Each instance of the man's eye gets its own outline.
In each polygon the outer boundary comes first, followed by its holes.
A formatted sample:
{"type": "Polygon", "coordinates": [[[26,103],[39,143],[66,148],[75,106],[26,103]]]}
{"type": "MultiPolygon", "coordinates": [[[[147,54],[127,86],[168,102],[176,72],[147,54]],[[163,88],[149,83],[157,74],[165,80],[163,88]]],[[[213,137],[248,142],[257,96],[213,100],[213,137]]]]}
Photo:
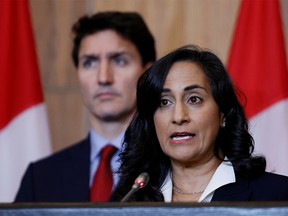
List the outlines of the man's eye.
{"type": "Polygon", "coordinates": [[[122,57],[119,57],[114,59],[114,63],[119,66],[124,66],[128,64],[128,61],[122,57]]]}
{"type": "Polygon", "coordinates": [[[83,67],[88,69],[89,68],[95,67],[96,63],[96,61],[91,59],[88,59],[83,62],[83,67]]]}

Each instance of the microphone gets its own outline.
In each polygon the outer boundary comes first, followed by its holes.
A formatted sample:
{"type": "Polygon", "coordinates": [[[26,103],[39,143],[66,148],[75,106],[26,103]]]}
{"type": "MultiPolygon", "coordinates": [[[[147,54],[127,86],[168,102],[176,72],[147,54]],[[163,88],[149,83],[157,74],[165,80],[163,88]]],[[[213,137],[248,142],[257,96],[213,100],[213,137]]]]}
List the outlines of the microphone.
{"type": "Polygon", "coordinates": [[[148,173],[144,172],[140,174],[135,180],[133,185],[132,186],[130,190],[126,195],[121,201],[121,202],[125,202],[130,198],[132,194],[141,188],[145,187],[148,182],[150,178],[148,173]]]}

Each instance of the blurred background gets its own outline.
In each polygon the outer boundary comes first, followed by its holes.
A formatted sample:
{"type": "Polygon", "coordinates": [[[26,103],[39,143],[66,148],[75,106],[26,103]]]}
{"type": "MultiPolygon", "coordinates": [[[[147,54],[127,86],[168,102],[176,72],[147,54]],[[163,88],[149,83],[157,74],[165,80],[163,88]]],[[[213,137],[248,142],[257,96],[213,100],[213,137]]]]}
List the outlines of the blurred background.
{"type": "MultiPolygon", "coordinates": [[[[237,19],[238,11],[240,4],[240,0],[30,0],[30,9],[38,58],[38,62],[40,69],[43,90],[48,111],[48,116],[51,135],[52,147],[53,152],[57,151],[74,143],[88,134],[88,126],[86,118],[86,112],[81,100],[78,88],[77,73],[72,63],[71,56],[72,39],[71,28],[78,18],[86,14],[92,14],[96,12],[112,10],[125,11],[136,11],[140,13],[147,23],[155,38],[158,58],[175,48],[186,44],[193,43],[206,48],[210,49],[218,55],[222,60],[226,64],[229,55],[230,47],[237,19]]],[[[286,46],[286,50],[288,50],[288,0],[280,0],[284,34],[286,46]]]]}
{"type": "Polygon", "coordinates": [[[244,21],[241,25],[237,24],[242,0],[0,0],[0,136],[0,202],[12,202],[16,193],[23,174],[29,163],[69,146],[87,136],[88,130],[87,112],[83,105],[79,91],[77,73],[72,63],[71,54],[73,36],[71,32],[71,27],[81,16],[102,11],[135,11],[141,14],[155,38],[158,58],[174,49],[187,44],[196,44],[204,48],[208,48],[217,55],[229,69],[232,79],[245,93],[248,98],[248,102],[245,111],[249,120],[251,132],[255,140],[256,153],[264,153],[267,158],[268,165],[267,170],[281,174],[288,175],[288,74],[287,66],[288,36],[288,0],[279,0],[280,8],[277,0],[244,0],[246,6],[242,8],[241,16],[244,21]],[[43,102],[37,62],[40,70],[40,76],[46,107],[43,102]],[[33,38],[36,46],[36,58],[35,56],[33,38]],[[234,34],[237,25],[238,32],[234,34]]]}

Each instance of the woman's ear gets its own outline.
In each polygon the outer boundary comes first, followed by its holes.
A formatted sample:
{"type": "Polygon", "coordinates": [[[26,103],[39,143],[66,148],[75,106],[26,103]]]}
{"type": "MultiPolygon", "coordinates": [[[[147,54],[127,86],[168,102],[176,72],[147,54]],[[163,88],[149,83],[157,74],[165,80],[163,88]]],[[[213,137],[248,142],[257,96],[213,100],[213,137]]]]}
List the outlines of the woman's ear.
{"type": "Polygon", "coordinates": [[[221,121],[220,126],[221,128],[225,128],[226,124],[226,119],[223,113],[221,113],[221,121]]]}

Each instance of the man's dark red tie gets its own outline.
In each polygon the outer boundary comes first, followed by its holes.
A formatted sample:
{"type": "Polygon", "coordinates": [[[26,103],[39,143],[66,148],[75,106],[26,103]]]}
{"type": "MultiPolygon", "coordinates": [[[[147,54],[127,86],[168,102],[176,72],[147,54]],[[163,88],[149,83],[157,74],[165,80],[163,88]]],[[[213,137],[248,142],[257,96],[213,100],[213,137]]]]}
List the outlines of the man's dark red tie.
{"type": "Polygon", "coordinates": [[[93,202],[105,202],[109,200],[111,193],[113,185],[113,178],[111,168],[110,161],[113,155],[117,150],[117,148],[111,145],[108,145],[102,149],[100,162],[98,168],[94,177],[94,180],[92,186],[90,190],[90,201],[93,202]]]}

